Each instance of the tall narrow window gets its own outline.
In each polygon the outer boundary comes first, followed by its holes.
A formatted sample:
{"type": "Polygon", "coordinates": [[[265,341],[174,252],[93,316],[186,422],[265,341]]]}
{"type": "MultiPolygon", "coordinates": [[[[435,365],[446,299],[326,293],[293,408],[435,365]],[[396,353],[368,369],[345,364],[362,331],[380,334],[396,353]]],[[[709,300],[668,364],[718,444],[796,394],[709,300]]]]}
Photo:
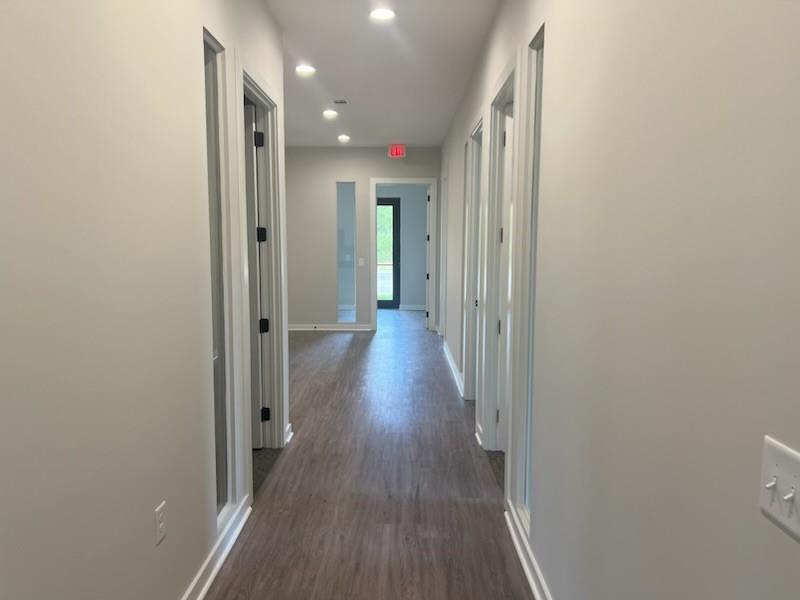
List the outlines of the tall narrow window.
{"type": "Polygon", "coordinates": [[[213,346],[212,351],[216,470],[217,507],[220,512],[229,500],[228,469],[228,406],[226,388],[225,295],[223,251],[223,214],[220,178],[220,130],[219,107],[219,52],[207,42],[204,46],[208,184],[209,197],[210,253],[213,346]]]}
{"type": "Polygon", "coordinates": [[[530,240],[528,304],[528,326],[527,339],[528,353],[527,394],[524,443],[523,505],[529,514],[531,507],[534,387],[534,338],[538,221],[540,156],[542,92],[543,63],[544,29],[542,29],[534,39],[530,46],[531,58],[532,92],[531,106],[532,110],[532,135],[531,144],[533,164],[532,168],[530,224],[530,240]]]}
{"type": "Polygon", "coordinates": [[[343,323],[349,323],[356,322],[356,271],[355,267],[356,237],[355,182],[337,182],[336,186],[337,194],[337,258],[338,292],[337,302],[338,322],[343,323]]]}

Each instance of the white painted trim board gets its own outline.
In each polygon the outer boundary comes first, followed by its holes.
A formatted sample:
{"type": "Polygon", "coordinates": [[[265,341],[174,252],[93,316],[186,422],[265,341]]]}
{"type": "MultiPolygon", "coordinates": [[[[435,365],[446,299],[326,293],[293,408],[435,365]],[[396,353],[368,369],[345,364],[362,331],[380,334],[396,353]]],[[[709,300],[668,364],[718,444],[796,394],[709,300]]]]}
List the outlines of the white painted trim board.
{"type": "Polygon", "coordinates": [[[530,587],[536,600],[554,600],[545,579],[522,527],[516,511],[509,502],[504,516],[515,548],[530,587]]]}
{"type": "Polygon", "coordinates": [[[339,332],[351,332],[370,331],[375,329],[370,324],[354,323],[335,323],[333,324],[290,324],[288,328],[289,331],[316,331],[339,332]]]}
{"type": "Polygon", "coordinates": [[[402,305],[402,304],[399,306],[399,310],[412,311],[425,311],[427,306],[423,305],[402,305]]]}
{"type": "Polygon", "coordinates": [[[463,399],[464,391],[464,387],[463,380],[459,372],[449,346],[445,340],[442,347],[453,378],[457,386],[460,395],[463,399]]]}
{"type": "Polygon", "coordinates": [[[246,496],[238,506],[233,517],[229,520],[228,524],[220,534],[210,553],[202,565],[182,597],[182,600],[203,600],[233,546],[240,534],[252,511],[250,504],[250,496],[246,496]]]}

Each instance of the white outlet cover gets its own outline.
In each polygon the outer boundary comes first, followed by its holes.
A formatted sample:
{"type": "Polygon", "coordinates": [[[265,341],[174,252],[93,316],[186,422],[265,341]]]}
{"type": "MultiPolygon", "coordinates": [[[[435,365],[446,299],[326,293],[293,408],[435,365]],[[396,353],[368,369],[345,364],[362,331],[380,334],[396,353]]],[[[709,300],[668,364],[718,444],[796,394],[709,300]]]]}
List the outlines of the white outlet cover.
{"type": "Polygon", "coordinates": [[[761,478],[760,505],[762,513],[800,542],[800,453],[792,449],[769,436],[765,436],[762,457],[762,469],[761,478]],[[771,481],[775,478],[777,485],[770,490],[766,487],[771,481]],[[794,489],[795,497],[789,501],[784,498],[790,495],[794,489]]]}

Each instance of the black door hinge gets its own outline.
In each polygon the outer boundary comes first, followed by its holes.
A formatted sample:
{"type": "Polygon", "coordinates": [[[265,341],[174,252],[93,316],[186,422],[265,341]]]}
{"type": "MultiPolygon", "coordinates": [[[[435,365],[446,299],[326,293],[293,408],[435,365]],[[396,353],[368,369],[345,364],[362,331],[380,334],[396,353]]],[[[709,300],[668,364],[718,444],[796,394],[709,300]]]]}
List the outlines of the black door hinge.
{"type": "Polygon", "coordinates": [[[501,335],[502,329],[502,320],[498,320],[498,325],[497,329],[498,335],[501,335]]]}
{"type": "Polygon", "coordinates": [[[262,333],[268,333],[269,331],[269,319],[264,318],[260,318],[262,319],[259,319],[259,332],[262,333]]]}
{"type": "Polygon", "coordinates": [[[501,245],[504,241],[504,230],[501,226],[499,234],[499,238],[501,245]]]}
{"type": "Polygon", "coordinates": [[[502,143],[503,147],[507,146],[506,145],[506,141],[507,139],[506,135],[506,131],[503,132],[502,143]]]}
{"type": "Polygon", "coordinates": [[[254,146],[258,148],[259,147],[264,147],[265,143],[265,139],[264,132],[256,131],[254,133],[254,146]]]}
{"type": "Polygon", "coordinates": [[[430,198],[431,198],[429,194],[427,197],[427,202],[430,202],[430,198]]]}
{"type": "Polygon", "coordinates": [[[427,234],[426,239],[427,237],[427,241],[430,241],[430,234],[427,234]]]}
{"type": "Polygon", "coordinates": [[[500,411],[498,408],[496,411],[496,423],[499,424],[500,420],[500,411]]]}
{"type": "Polygon", "coordinates": [[[257,237],[257,241],[260,242],[266,242],[267,240],[267,228],[265,227],[257,227],[256,229],[257,237]]]}
{"type": "Polygon", "coordinates": [[[261,410],[261,421],[263,422],[270,421],[271,417],[270,408],[268,407],[262,407],[261,410]]]}
{"type": "Polygon", "coordinates": [[[426,318],[429,318],[429,312],[426,311],[426,318]]]}
{"type": "Polygon", "coordinates": [[[426,280],[430,280],[430,274],[428,273],[426,273],[426,280]]]}
{"type": "Polygon", "coordinates": [[[476,308],[479,306],[478,300],[476,299],[474,304],[476,308]]]}

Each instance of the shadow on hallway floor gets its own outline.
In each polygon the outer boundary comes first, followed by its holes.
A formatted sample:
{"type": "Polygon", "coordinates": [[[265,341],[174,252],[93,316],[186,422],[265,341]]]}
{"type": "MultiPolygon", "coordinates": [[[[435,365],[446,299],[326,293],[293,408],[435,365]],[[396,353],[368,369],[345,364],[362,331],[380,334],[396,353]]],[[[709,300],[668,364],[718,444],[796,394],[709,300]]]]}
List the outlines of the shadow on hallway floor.
{"type": "Polygon", "coordinates": [[[276,449],[266,448],[259,450],[253,450],[253,490],[254,496],[258,496],[260,489],[281,453],[281,449],[276,449]]]}

